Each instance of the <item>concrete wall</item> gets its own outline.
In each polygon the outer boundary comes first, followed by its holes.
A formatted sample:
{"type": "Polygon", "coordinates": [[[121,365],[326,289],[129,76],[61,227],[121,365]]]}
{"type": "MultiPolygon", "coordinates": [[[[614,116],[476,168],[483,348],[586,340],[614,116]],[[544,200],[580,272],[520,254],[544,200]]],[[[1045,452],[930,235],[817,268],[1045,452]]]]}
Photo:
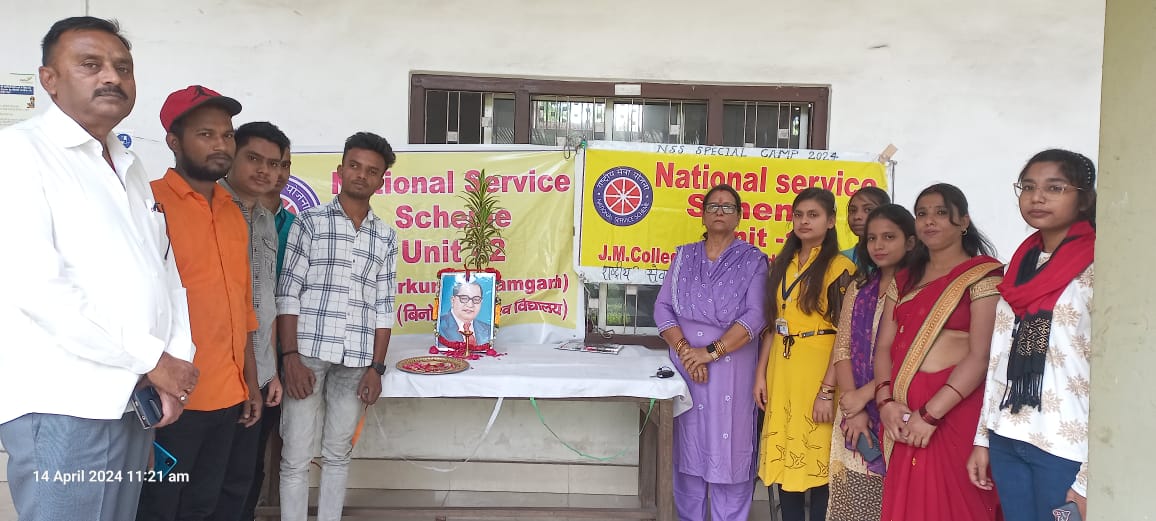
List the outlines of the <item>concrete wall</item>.
{"type": "MultiPolygon", "coordinates": [[[[39,61],[39,39],[55,19],[86,13],[119,19],[133,42],[139,88],[138,108],[122,126],[139,136],[135,146],[158,176],[171,161],[156,114],[169,91],[201,82],[241,100],[245,107],[237,122],[267,119],[282,125],[298,147],[333,146],[355,130],[369,129],[402,143],[407,138],[408,78],[414,72],[744,84],[820,84],[832,86],[830,146],[834,150],[876,152],[890,142],[898,145],[897,201],[909,205],[920,188],[940,180],[958,184],[972,197],[973,217],[995,240],[1005,260],[1028,231],[1019,216],[1010,185],[1029,155],[1047,146],[1064,146],[1096,156],[1104,4],[1095,0],[1047,0],[948,2],[905,0],[881,3],[836,1],[693,2],[688,0],[621,2],[598,0],[576,3],[506,0],[472,2],[451,0],[337,1],[275,0],[192,1],[124,0],[40,0],[34,3],[0,0],[0,4],[21,14],[0,21],[0,72],[34,71],[39,61]]],[[[386,413],[390,430],[385,437],[368,431],[361,455],[464,458],[470,432],[480,432],[489,404],[437,402],[401,405],[386,413]],[[461,419],[451,429],[432,416],[461,419]]],[[[504,459],[515,453],[531,454],[560,465],[545,474],[556,477],[581,459],[558,446],[519,405],[500,418],[495,433],[518,440],[488,448],[482,458],[504,459]]],[[[619,405],[579,405],[571,416],[580,419],[566,434],[597,455],[609,454],[633,443],[635,412],[619,405]]],[[[633,492],[628,466],[618,480],[620,492],[633,492]]]]}
{"type": "Polygon", "coordinates": [[[1156,325],[1151,321],[1156,298],[1150,274],[1156,247],[1150,240],[1137,240],[1152,220],[1152,166],[1156,161],[1153,138],[1156,134],[1156,103],[1151,94],[1156,81],[1156,5],[1148,0],[1108,0],[1107,5],[1101,126],[1099,199],[1091,391],[1089,519],[1116,519],[1143,520],[1156,518],[1149,504],[1156,482],[1152,469],[1154,459],[1149,448],[1156,425],[1156,396],[1151,392],[1152,368],[1156,366],[1156,325]]]}

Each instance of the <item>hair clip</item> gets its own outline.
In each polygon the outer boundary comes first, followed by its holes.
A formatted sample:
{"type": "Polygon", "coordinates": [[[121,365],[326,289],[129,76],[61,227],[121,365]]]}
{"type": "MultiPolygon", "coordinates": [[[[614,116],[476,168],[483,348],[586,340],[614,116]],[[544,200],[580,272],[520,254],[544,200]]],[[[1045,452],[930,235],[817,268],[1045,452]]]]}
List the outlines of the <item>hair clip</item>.
{"type": "Polygon", "coordinates": [[[1082,154],[1076,154],[1083,160],[1085,171],[1085,180],[1088,187],[1093,187],[1095,178],[1095,168],[1093,163],[1090,158],[1082,154]]]}

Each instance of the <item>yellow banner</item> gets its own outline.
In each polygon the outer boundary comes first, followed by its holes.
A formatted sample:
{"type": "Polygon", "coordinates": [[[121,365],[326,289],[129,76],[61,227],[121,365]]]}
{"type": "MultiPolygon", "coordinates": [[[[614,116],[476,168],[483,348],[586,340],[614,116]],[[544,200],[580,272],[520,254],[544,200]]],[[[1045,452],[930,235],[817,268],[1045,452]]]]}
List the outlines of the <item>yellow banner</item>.
{"type": "Polygon", "coordinates": [[[783,158],[776,150],[762,149],[773,154],[762,154],[738,148],[718,148],[699,153],[676,153],[696,147],[675,145],[654,145],[654,151],[586,149],[585,158],[579,265],[583,267],[666,270],[677,246],[701,239],[703,197],[710,188],[725,182],[739,191],[742,201],[742,219],[736,231],[739,237],[759,247],[770,256],[777,254],[791,228],[791,206],[796,194],[809,187],[818,186],[836,194],[839,238],[843,248],[850,248],[856,240],[846,224],[845,211],[850,197],[863,186],[877,186],[886,190],[886,168],[882,163],[840,160],[835,153],[806,151],[823,159],[783,158]]]}
{"type": "MultiPolygon", "coordinates": [[[[501,271],[502,281],[498,286],[502,307],[502,325],[543,324],[574,330],[583,311],[577,309],[578,282],[573,266],[574,158],[557,151],[537,152],[438,152],[412,151],[398,153],[397,163],[385,174],[385,185],[371,201],[373,212],[397,231],[401,242],[397,268],[397,323],[393,334],[434,334],[437,314],[432,305],[438,289],[437,271],[452,267],[463,268],[461,249],[457,239],[467,217],[460,197],[483,168],[492,179],[489,190],[497,194],[501,210],[494,221],[501,230],[501,249],[490,266],[501,271]]],[[[328,204],[341,187],[335,171],[342,154],[293,154],[292,179],[281,194],[286,206],[296,213],[317,204],[328,204]]]]}

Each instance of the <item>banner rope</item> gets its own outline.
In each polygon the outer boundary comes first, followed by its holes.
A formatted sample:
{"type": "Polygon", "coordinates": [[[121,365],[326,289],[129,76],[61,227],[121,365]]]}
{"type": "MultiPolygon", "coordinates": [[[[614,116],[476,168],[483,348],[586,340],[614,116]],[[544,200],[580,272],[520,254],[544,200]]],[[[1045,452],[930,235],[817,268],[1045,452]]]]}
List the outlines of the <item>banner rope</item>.
{"type": "MultiPolygon", "coordinates": [[[[547,423],[539,407],[535,398],[531,397],[529,400],[539,419],[542,424],[551,435],[564,446],[580,456],[594,461],[605,462],[615,460],[628,452],[631,448],[626,448],[613,455],[605,457],[592,456],[581,451],[560,438],[547,423]]],[[[655,404],[656,398],[650,398],[649,405],[647,412],[638,435],[640,436],[645,428],[655,404]]]]}
{"type": "MultiPolygon", "coordinates": [[[[459,467],[471,461],[475,456],[490,432],[502,408],[504,398],[498,397],[486,425],[481,435],[467,458],[460,462],[455,462],[452,467],[447,468],[436,467],[423,465],[404,457],[400,458],[408,463],[421,469],[443,473],[455,472],[459,467]]],[[[381,423],[380,415],[374,414],[378,429],[383,439],[386,439],[384,429],[381,423]]]]}

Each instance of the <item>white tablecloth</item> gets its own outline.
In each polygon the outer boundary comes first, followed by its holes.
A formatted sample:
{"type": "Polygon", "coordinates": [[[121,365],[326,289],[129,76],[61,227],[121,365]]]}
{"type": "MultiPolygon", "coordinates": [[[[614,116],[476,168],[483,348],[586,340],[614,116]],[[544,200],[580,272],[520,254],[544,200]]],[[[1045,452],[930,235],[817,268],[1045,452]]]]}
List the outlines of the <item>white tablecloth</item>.
{"type": "Polygon", "coordinates": [[[627,397],[673,399],[674,414],[678,415],[690,409],[692,403],[687,385],[676,371],[674,377],[662,379],[653,377],[660,366],[674,367],[666,351],[649,349],[641,346],[627,346],[617,355],[557,350],[554,345],[532,344],[500,344],[495,350],[506,355],[497,358],[489,357],[469,361],[471,368],[460,373],[445,375],[416,375],[396,369],[397,362],[408,357],[427,355],[432,344],[430,338],[400,337],[392,340],[386,362],[388,369],[384,376],[382,397],[432,398],[437,397],[566,398],[627,397]]]}

